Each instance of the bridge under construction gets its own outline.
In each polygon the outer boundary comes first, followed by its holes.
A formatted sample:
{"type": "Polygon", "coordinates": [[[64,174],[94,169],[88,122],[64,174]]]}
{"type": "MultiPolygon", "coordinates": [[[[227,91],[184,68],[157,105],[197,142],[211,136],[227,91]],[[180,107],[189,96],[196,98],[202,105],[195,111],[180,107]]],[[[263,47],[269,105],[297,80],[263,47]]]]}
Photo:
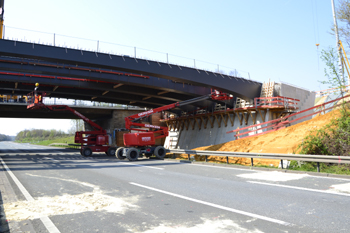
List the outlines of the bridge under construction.
{"type": "MultiPolygon", "coordinates": [[[[167,147],[188,149],[200,146],[222,143],[235,139],[232,135],[225,132],[235,131],[236,139],[242,133],[250,131],[249,126],[281,118],[314,106],[315,93],[307,90],[284,83],[268,82],[264,84],[247,79],[193,68],[141,59],[134,57],[122,56],[22,42],[6,40],[0,40],[0,94],[4,96],[22,96],[32,91],[35,83],[40,83],[40,91],[46,92],[46,102],[53,98],[62,98],[112,103],[124,106],[136,106],[148,109],[159,107],[205,95],[217,92],[219,98],[202,100],[185,106],[179,106],[166,112],[159,113],[146,119],[153,125],[168,126],[170,135],[164,143],[167,147]],[[226,95],[230,98],[220,98],[220,95],[226,95]]],[[[123,127],[124,119],[129,113],[120,109],[114,109],[104,116],[93,118],[100,125],[104,127],[110,135],[114,135],[113,143],[118,142],[116,130],[123,127]]],[[[11,108],[7,107],[6,117],[11,117],[11,108]]],[[[5,109],[5,104],[0,103],[0,108],[5,109]]],[[[44,113],[40,112],[40,117],[45,117],[44,113]]],[[[30,116],[35,117],[35,113],[31,112],[30,116]]],[[[27,111],[24,105],[23,109],[18,111],[27,111]]]]}

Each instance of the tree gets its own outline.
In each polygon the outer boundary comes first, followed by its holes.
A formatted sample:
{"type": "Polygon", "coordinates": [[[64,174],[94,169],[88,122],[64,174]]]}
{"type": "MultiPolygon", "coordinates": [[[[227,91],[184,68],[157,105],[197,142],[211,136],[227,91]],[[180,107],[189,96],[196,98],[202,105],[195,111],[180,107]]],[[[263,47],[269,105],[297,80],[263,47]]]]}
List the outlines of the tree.
{"type": "Polygon", "coordinates": [[[10,141],[11,140],[10,136],[4,135],[5,134],[0,134],[0,141],[10,141]]]}
{"type": "Polygon", "coordinates": [[[68,132],[70,134],[75,134],[75,132],[79,131],[83,131],[84,129],[84,124],[83,120],[79,119],[72,119],[71,122],[71,127],[68,132]]]}
{"type": "Polygon", "coordinates": [[[339,90],[342,96],[344,95],[344,91],[346,83],[345,82],[346,78],[345,77],[345,72],[344,75],[344,79],[341,78],[341,76],[338,71],[338,56],[337,52],[334,48],[330,48],[327,50],[322,49],[321,55],[321,59],[325,62],[326,66],[325,70],[324,68],[325,76],[326,76],[328,80],[326,81],[321,81],[322,84],[326,84],[330,85],[331,88],[339,88],[339,90]]]}
{"type": "MultiPolygon", "coordinates": [[[[350,0],[339,0],[338,3],[339,3],[336,8],[336,15],[337,19],[341,22],[338,25],[338,27],[339,35],[342,41],[344,41],[350,48],[350,0]]],[[[334,25],[331,29],[334,34],[334,25]]]]}

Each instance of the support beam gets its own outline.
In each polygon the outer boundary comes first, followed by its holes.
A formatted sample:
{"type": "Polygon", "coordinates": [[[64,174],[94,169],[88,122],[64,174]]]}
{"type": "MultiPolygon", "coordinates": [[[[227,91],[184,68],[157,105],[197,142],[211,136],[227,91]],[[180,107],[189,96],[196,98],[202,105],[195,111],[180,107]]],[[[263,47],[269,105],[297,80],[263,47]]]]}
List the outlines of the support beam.
{"type": "Polygon", "coordinates": [[[163,92],[158,92],[157,95],[162,95],[168,93],[170,91],[161,91],[163,92]]]}
{"type": "Polygon", "coordinates": [[[200,118],[196,117],[194,118],[198,126],[199,130],[201,130],[202,120],[200,118]]]}
{"type": "Polygon", "coordinates": [[[124,85],[124,84],[119,83],[119,84],[113,86],[114,90],[115,89],[124,85]]]}
{"type": "Polygon", "coordinates": [[[142,100],[146,100],[152,98],[151,96],[147,96],[147,97],[142,98],[142,100]]]}
{"type": "MultiPolygon", "coordinates": [[[[239,112],[234,112],[236,113],[238,118],[239,118],[240,125],[242,125],[243,115],[241,119],[239,112]]],[[[242,112],[242,114],[243,114],[243,113],[242,112]]]]}
{"type": "Polygon", "coordinates": [[[218,128],[222,128],[221,127],[222,118],[219,116],[218,118],[218,115],[214,115],[215,118],[218,124],[218,128]]]}

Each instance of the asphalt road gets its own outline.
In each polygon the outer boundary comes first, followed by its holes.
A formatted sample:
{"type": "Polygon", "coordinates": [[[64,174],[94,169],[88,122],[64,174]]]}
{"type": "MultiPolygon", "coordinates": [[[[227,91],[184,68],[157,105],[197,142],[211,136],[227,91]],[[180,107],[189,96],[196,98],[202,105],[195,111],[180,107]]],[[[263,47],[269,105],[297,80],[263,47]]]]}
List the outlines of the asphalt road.
{"type": "Polygon", "coordinates": [[[4,203],[6,217],[10,224],[16,223],[19,230],[37,232],[247,232],[348,232],[350,228],[350,179],[322,177],[302,174],[243,169],[236,166],[229,167],[182,163],[169,160],[157,160],[141,159],[136,162],[122,161],[102,154],[87,158],[83,157],[76,151],[9,142],[0,142],[0,154],[5,171],[0,171],[6,175],[17,198],[10,203],[4,203]]]}

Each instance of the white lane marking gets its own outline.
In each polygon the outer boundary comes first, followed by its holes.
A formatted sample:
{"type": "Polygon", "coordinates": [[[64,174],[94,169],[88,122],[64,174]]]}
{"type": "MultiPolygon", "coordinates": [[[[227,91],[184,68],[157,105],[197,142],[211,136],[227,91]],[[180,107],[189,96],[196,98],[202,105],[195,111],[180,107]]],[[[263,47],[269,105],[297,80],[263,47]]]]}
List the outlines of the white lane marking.
{"type": "Polygon", "coordinates": [[[259,180],[270,181],[285,181],[298,180],[309,176],[306,174],[301,174],[287,173],[275,171],[269,171],[265,172],[251,173],[240,174],[236,176],[242,178],[259,180]]]}
{"type": "Polygon", "coordinates": [[[153,169],[164,170],[164,168],[162,168],[150,166],[145,165],[135,164],[128,162],[120,162],[118,163],[122,163],[135,166],[144,167],[153,169]]]}
{"type": "Polygon", "coordinates": [[[162,193],[190,201],[202,204],[227,211],[240,214],[251,217],[275,223],[287,226],[290,226],[294,224],[292,224],[281,220],[275,219],[260,215],[239,210],[224,206],[196,199],[177,194],[165,191],[151,187],[139,184],[132,182],[130,182],[130,184],[137,186],[154,191],[162,193]]]}
{"type": "MultiPolygon", "coordinates": [[[[211,165],[206,165],[194,164],[184,163],[182,164],[189,165],[200,166],[216,168],[224,169],[228,169],[239,170],[253,172],[262,172],[258,170],[243,169],[237,168],[223,167],[211,165]]],[[[349,181],[350,179],[342,178],[332,177],[318,176],[308,175],[307,173],[308,177],[319,178],[326,179],[330,179],[346,181],[349,181]]]]}
{"type": "Polygon", "coordinates": [[[317,176],[309,175],[309,177],[318,178],[329,179],[340,180],[345,181],[349,181],[350,179],[348,178],[349,179],[343,178],[331,177],[317,176]]]}
{"type": "Polygon", "coordinates": [[[331,186],[331,188],[332,188],[336,191],[344,192],[349,193],[350,193],[350,183],[347,183],[343,184],[336,184],[331,186]]]}
{"type": "MultiPolygon", "coordinates": [[[[28,201],[34,201],[34,199],[20,182],[17,178],[8,167],[2,159],[0,156],[0,158],[1,162],[4,167],[15,183],[19,189],[28,201]]],[[[47,217],[41,217],[40,219],[46,228],[50,233],[60,233],[60,232],[50,219],[47,217]]]]}
{"type": "Polygon", "coordinates": [[[255,172],[259,172],[255,170],[243,169],[239,168],[225,167],[211,165],[207,165],[193,164],[183,163],[186,165],[199,166],[208,167],[221,169],[225,169],[238,170],[246,171],[255,172]]]}
{"type": "Polygon", "coordinates": [[[286,185],[275,184],[260,182],[252,181],[248,181],[246,182],[251,183],[265,185],[280,187],[294,189],[307,191],[316,192],[328,194],[340,195],[345,196],[350,196],[350,194],[336,192],[331,190],[321,190],[306,188],[299,187],[286,185]]]}

